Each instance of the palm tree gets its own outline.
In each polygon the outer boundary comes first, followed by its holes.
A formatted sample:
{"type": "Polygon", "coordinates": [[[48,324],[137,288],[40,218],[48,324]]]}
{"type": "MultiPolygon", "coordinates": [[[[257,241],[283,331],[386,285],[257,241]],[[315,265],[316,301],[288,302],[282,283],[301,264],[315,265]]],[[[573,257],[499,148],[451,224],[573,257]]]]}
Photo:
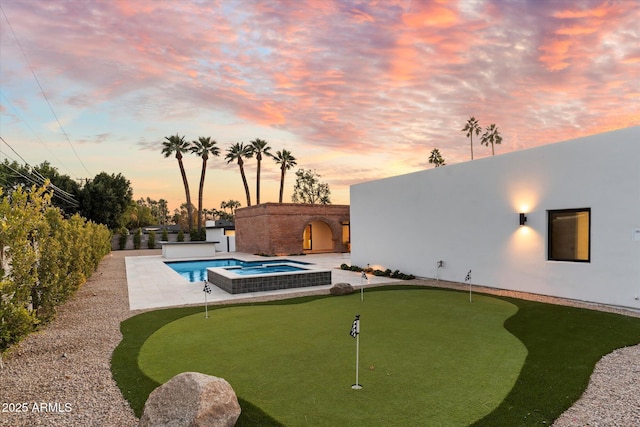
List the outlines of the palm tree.
{"type": "Polygon", "coordinates": [[[502,137],[499,133],[497,126],[495,124],[491,124],[490,126],[486,128],[485,132],[481,138],[481,144],[488,146],[489,143],[491,143],[492,151],[492,155],[495,155],[494,150],[494,144],[499,145],[502,141],[502,137]]]}
{"type": "Polygon", "coordinates": [[[277,151],[274,157],[276,164],[280,165],[281,173],[280,187],[279,198],[279,203],[282,203],[283,197],[284,181],[286,170],[291,169],[292,167],[297,165],[296,159],[289,150],[284,150],[280,151],[277,151]]]}
{"type": "Polygon", "coordinates": [[[444,158],[441,155],[438,148],[434,148],[431,153],[429,158],[429,162],[430,164],[434,164],[436,168],[440,166],[446,165],[444,158]]]}
{"type": "Polygon", "coordinates": [[[202,228],[202,210],[203,194],[206,170],[206,165],[210,154],[211,155],[217,157],[220,153],[219,147],[216,146],[217,142],[209,137],[199,137],[197,141],[193,141],[190,151],[202,158],[202,167],[199,187],[198,206],[198,215],[197,228],[199,232],[202,228]]]}
{"type": "Polygon", "coordinates": [[[267,141],[257,138],[250,142],[250,147],[252,155],[255,155],[257,162],[256,189],[256,204],[260,204],[260,176],[262,155],[272,156],[270,152],[271,147],[269,147],[267,141]]]}
{"type": "Polygon", "coordinates": [[[192,207],[190,192],[188,183],[182,160],[183,156],[183,153],[187,152],[190,148],[190,143],[184,140],[184,136],[180,136],[177,134],[169,137],[165,137],[165,141],[161,142],[163,146],[162,153],[166,158],[174,154],[178,162],[185,190],[188,221],[189,229],[193,228],[192,207]]]}
{"type": "Polygon", "coordinates": [[[470,138],[471,144],[471,160],[473,160],[473,132],[475,131],[476,135],[479,135],[481,131],[481,127],[479,125],[478,121],[472,116],[467,122],[465,126],[461,131],[466,132],[467,132],[466,136],[470,138]]]}
{"type": "Polygon", "coordinates": [[[236,210],[241,206],[241,203],[239,201],[230,199],[230,200],[227,201],[227,207],[230,209],[232,217],[235,217],[236,210]]]}
{"type": "Polygon", "coordinates": [[[244,164],[244,159],[252,158],[253,154],[250,147],[245,145],[241,141],[240,143],[236,143],[227,149],[227,153],[225,157],[228,163],[233,161],[237,161],[240,171],[246,195],[247,202],[247,206],[251,206],[250,194],[243,166],[244,164]]]}
{"type": "Polygon", "coordinates": [[[224,215],[224,219],[231,220],[231,221],[234,219],[236,210],[241,206],[241,202],[231,199],[230,200],[221,202],[220,207],[223,211],[221,211],[221,216],[224,215]],[[228,208],[231,212],[226,212],[228,208]]]}

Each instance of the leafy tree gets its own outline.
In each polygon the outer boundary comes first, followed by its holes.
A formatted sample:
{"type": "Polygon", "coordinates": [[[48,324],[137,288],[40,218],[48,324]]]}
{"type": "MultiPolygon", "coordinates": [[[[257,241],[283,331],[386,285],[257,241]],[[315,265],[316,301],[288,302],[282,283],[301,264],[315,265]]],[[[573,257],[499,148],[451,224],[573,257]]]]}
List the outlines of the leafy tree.
{"type": "Polygon", "coordinates": [[[328,183],[321,183],[319,179],[321,176],[314,170],[299,169],[296,173],[296,180],[292,197],[292,201],[295,203],[316,204],[330,204],[330,191],[328,183]]]}
{"type": "Polygon", "coordinates": [[[157,219],[160,224],[165,225],[169,222],[168,206],[168,202],[164,199],[160,199],[155,206],[155,212],[154,210],[154,206],[152,206],[152,213],[157,219]]]}
{"type": "Polygon", "coordinates": [[[441,155],[438,148],[434,148],[431,152],[431,153],[429,157],[429,163],[435,165],[435,167],[446,165],[444,158],[441,155]]]}
{"type": "Polygon", "coordinates": [[[256,157],[257,162],[256,183],[256,204],[260,204],[260,182],[261,162],[263,154],[267,156],[271,156],[270,148],[267,141],[257,138],[250,142],[250,148],[252,155],[256,157]]]}
{"type": "Polygon", "coordinates": [[[481,138],[481,144],[487,146],[491,144],[492,151],[492,155],[495,155],[494,148],[494,144],[499,145],[502,141],[502,137],[499,133],[498,127],[494,124],[491,124],[485,131],[481,138]]]}
{"type": "Polygon", "coordinates": [[[168,203],[164,198],[157,201],[148,197],[146,198],[141,198],[136,201],[136,205],[140,208],[140,207],[144,208],[144,219],[137,223],[132,224],[129,228],[133,228],[140,226],[154,224],[166,225],[170,220],[168,212],[168,203]],[[147,220],[147,212],[150,217],[147,220]]]}
{"type": "Polygon", "coordinates": [[[227,153],[225,157],[228,163],[235,161],[237,162],[241,175],[245,191],[247,203],[247,206],[251,206],[251,202],[249,189],[246,177],[243,166],[244,164],[244,159],[252,158],[253,154],[250,147],[251,146],[245,146],[243,142],[236,143],[227,149],[227,153]]]}
{"type": "Polygon", "coordinates": [[[52,192],[52,197],[51,201],[52,205],[59,208],[68,216],[70,216],[78,211],[78,203],[77,199],[80,189],[80,185],[74,180],[67,175],[61,175],[56,168],[46,161],[34,167],[20,164],[14,161],[10,163],[6,158],[3,163],[0,163],[0,184],[4,187],[6,192],[9,193],[19,185],[22,185],[25,191],[29,191],[33,184],[40,186],[44,184],[45,180],[49,180],[48,187],[52,192]]]}
{"type": "Polygon", "coordinates": [[[163,147],[162,152],[165,158],[175,154],[175,158],[177,159],[185,190],[188,221],[189,229],[193,228],[193,222],[192,205],[189,187],[182,159],[183,158],[183,154],[190,150],[190,143],[185,140],[184,136],[180,136],[177,134],[169,137],[165,137],[165,141],[162,142],[163,147]]]}
{"type": "Polygon", "coordinates": [[[202,165],[200,182],[199,186],[198,207],[197,229],[202,230],[202,220],[203,212],[202,207],[203,195],[207,161],[210,155],[218,157],[220,153],[219,147],[216,146],[217,142],[209,137],[200,137],[197,141],[192,141],[191,152],[202,158],[202,165]]]}
{"type": "MultiPolygon", "coordinates": [[[[186,203],[180,205],[179,209],[174,209],[174,211],[172,219],[173,223],[177,224],[182,230],[190,232],[193,228],[189,230],[188,223],[188,211],[186,203]]],[[[194,208],[195,207],[191,206],[193,212],[194,208]]]]}
{"type": "Polygon", "coordinates": [[[476,136],[480,134],[481,128],[477,120],[472,116],[467,122],[465,126],[461,131],[463,132],[467,132],[466,135],[470,139],[471,147],[471,160],[473,160],[473,134],[475,131],[476,136]]]}
{"type": "Polygon", "coordinates": [[[151,208],[144,199],[140,199],[137,201],[132,201],[125,212],[125,219],[124,226],[129,229],[141,227],[157,223],[157,219],[153,216],[151,208]]]}
{"type": "Polygon", "coordinates": [[[106,225],[110,230],[115,230],[127,222],[125,213],[132,200],[133,191],[128,180],[120,174],[116,175],[103,172],[88,182],[81,191],[79,199],[80,203],[80,211],[83,217],[97,223],[106,225]]]}
{"type": "Polygon", "coordinates": [[[281,151],[277,151],[274,157],[276,164],[280,165],[281,173],[280,185],[279,198],[279,203],[282,203],[283,199],[284,180],[286,171],[297,165],[296,159],[289,150],[283,150],[281,151]]]}

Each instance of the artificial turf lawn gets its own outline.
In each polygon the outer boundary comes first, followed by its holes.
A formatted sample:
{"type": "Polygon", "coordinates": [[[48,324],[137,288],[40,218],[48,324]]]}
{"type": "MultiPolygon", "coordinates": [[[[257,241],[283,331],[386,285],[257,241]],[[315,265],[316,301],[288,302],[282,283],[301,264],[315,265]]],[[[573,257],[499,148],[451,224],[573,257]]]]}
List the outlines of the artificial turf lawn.
{"type": "Polygon", "coordinates": [[[237,425],[434,425],[538,425],[551,422],[580,396],[598,359],[616,348],[640,343],[640,319],[606,313],[520,300],[476,295],[472,304],[464,293],[426,288],[389,287],[367,290],[363,304],[357,294],[345,297],[311,297],[245,306],[220,307],[210,311],[210,319],[204,319],[202,308],[169,309],[145,313],[122,322],[123,341],[114,352],[112,370],[121,390],[139,416],[150,390],[181,371],[198,371],[227,378],[238,395],[243,411],[237,425]],[[360,381],[365,388],[356,392],[348,387],[354,382],[355,341],[347,335],[354,313],[362,314],[360,381]]]}
{"type": "Polygon", "coordinates": [[[358,295],[336,298],[326,298],[300,304],[224,308],[212,311],[209,320],[199,313],[173,321],[151,335],[140,350],[138,361],[141,369],[147,376],[161,383],[184,371],[196,371],[222,377],[231,383],[238,395],[258,406],[285,425],[347,426],[357,423],[369,426],[397,423],[404,425],[467,425],[492,411],[511,390],[526,356],[526,350],[520,341],[503,328],[503,322],[517,312],[517,307],[505,301],[479,296],[473,304],[466,303],[464,294],[413,289],[368,293],[364,304],[358,295]],[[365,388],[359,392],[349,388],[355,380],[355,341],[348,334],[355,312],[361,314],[360,382],[365,388]]]}

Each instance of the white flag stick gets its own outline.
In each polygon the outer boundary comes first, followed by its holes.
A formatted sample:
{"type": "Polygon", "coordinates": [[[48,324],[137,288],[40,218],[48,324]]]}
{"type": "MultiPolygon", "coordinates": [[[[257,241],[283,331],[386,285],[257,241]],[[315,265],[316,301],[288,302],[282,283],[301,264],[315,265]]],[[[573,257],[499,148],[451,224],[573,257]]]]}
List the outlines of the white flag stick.
{"type": "Polygon", "coordinates": [[[365,272],[363,271],[362,270],[361,277],[361,302],[362,302],[364,297],[363,295],[364,285],[363,280],[366,280],[367,285],[369,282],[368,278],[365,272]]]}
{"type": "Polygon", "coordinates": [[[356,377],[355,384],[352,385],[351,389],[362,389],[362,387],[359,383],[359,346],[360,326],[359,315],[357,315],[353,323],[350,335],[356,338],[356,377]]]}
{"type": "Polygon", "coordinates": [[[210,291],[210,289],[208,289],[207,282],[208,281],[204,281],[204,289],[203,289],[205,296],[205,318],[208,318],[208,310],[207,295],[210,291]]]}
{"type": "Polygon", "coordinates": [[[361,389],[362,387],[359,383],[359,333],[356,338],[356,375],[355,384],[351,387],[354,389],[361,389]]]}

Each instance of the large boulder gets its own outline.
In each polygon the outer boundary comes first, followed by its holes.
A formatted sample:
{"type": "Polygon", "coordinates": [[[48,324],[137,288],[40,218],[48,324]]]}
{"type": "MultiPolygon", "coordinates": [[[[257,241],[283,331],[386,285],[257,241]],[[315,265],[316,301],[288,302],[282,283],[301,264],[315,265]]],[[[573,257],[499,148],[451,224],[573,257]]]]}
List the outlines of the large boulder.
{"type": "Polygon", "coordinates": [[[338,283],[336,284],[330,288],[330,293],[333,295],[345,295],[350,294],[354,292],[354,289],[352,285],[348,283],[338,283]]]}
{"type": "Polygon", "coordinates": [[[186,372],[177,375],[164,384],[155,389],[149,396],[139,423],[139,427],[157,427],[161,426],[172,427],[233,427],[240,416],[241,409],[234,391],[228,382],[224,379],[195,372],[186,372]]]}

